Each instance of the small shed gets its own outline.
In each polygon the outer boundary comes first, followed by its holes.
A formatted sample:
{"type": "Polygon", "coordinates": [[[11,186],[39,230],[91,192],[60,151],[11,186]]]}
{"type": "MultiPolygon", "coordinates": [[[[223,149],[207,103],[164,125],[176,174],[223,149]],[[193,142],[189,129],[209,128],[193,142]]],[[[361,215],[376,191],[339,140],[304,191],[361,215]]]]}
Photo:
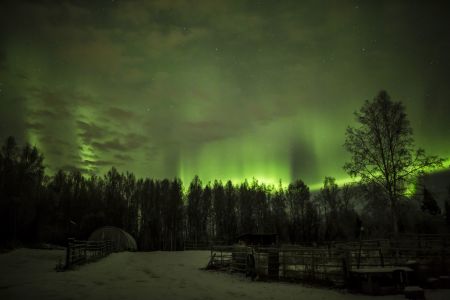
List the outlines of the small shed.
{"type": "Polygon", "coordinates": [[[111,226],[105,226],[95,230],[89,237],[88,241],[93,241],[112,240],[114,244],[114,249],[117,251],[137,251],[137,245],[135,239],[127,232],[117,227],[111,226]]]}

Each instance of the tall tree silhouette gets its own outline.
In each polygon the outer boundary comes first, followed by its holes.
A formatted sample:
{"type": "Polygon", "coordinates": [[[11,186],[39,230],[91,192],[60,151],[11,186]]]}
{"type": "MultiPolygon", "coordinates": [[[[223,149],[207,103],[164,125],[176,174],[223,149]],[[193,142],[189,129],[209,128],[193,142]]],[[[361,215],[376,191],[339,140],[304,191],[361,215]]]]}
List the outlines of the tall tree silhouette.
{"type": "Polygon", "coordinates": [[[316,197],[316,199],[319,204],[323,225],[323,239],[327,241],[336,240],[343,240],[352,239],[354,236],[354,225],[357,219],[357,215],[352,205],[351,200],[354,192],[351,186],[345,184],[341,189],[336,183],[335,178],[331,177],[325,177],[324,185],[320,190],[316,197]]]}
{"type": "Polygon", "coordinates": [[[385,91],[381,91],[372,101],[367,101],[355,115],[358,123],[357,127],[348,127],[346,133],[345,147],[351,155],[351,160],[343,166],[351,177],[360,177],[363,183],[374,182],[382,187],[390,206],[392,217],[392,230],[395,236],[398,232],[397,215],[397,204],[404,191],[409,180],[428,169],[434,168],[442,165],[443,160],[435,156],[427,156],[423,149],[415,149],[411,125],[406,115],[405,108],[401,102],[393,102],[385,91]]]}
{"type": "Polygon", "coordinates": [[[19,241],[35,241],[37,234],[37,225],[39,221],[38,208],[44,194],[43,185],[44,175],[43,156],[39,152],[36,147],[32,147],[28,144],[20,149],[13,137],[8,137],[1,149],[0,154],[0,231],[1,236],[0,245],[9,242],[15,243],[19,241]]]}
{"type": "Polygon", "coordinates": [[[288,241],[288,234],[287,230],[288,226],[288,216],[286,210],[287,209],[286,198],[284,191],[280,183],[279,188],[275,192],[271,199],[271,207],[273,227],[275,232],[277,233],[282,241],[288,241]]]}
{"type": "Polygon", "coordinates": [[[204,188],[202,192],[201,199],[201,216],[202,232],[204,232],[204,240],[209,242],[213,238],[214,234],[214,214],[212,208],[212,191],[210,182],[208,182],[204,188]]]}
{"type": "Polygon", "coordinates": [[[239,206],[238,204],[239,212],[239,223],[240,233],[249,233],[256,232],[256,223],[255,219],[254,214],[253,196],[254,192],[253,188],[249,187],[247,180],[246,180],[240,184],[239,189],[239,206]]]}
{"type": "Polygon", "coordinates": [[[255,179],[252,184],[252,188],[254,200],[254,209],[253,207],[256,224],[256,231],[260,233],[268,233],[270,230],[270,213],[269,211],[270,207],[269,203],[270,199],[268,187],[263,183],[259,184],[255,179]]]}
{"type": "Polygon", "coordinates": [[[105,187],[104,194],[106,205],[106,221],[111,225],[123,228],[125,221],[126,204],[123,198],[123,178],[121,174],[113,166],[108,172],[105,176],[105,187]]]}
{"type": "Polygon", "coordinates": [[[287,200],[289,209],[290,219],[290,239],[292,243],[304,242],[306,239],[306,213],[307,203],[310,199],[310,194],[309,187],[301,180],[297,180],[289,185],[287,191],[287,200]]]}
{"type": "Polygon", "coordinates": [[[332,240],[337,237],[338,228],[340,225],[338,220],[339,194],[338,196],[339,190],[338,186],[335,182],[335,178],[331,177],[325,177],[324,181],[324,185],[321,189],[317,197],[319,203],[322,211],[322,215],[324,223],[324,239],[328,241],[332,240]]]}
{"type": "Polygon", "coordinates": [[[169,249],[170,251],[181,249],[183,242],[183,222],[184,218],[183,211],[183,196],[182,192],[183,188],[181,180],[179,178],[175,178],[171,181],[170,188],[170,195],[169,200],[170,202],[168,210],[169,210],[169,221],[167,226],[169,227],[169,249]]]}
{"type": "Polygon", "coordinates": [[[232,243],[236,237],[237,231],[237,218],[236,214],[237,194],[232,182],[228,180],[224,188],[224,198],[225,202],[224,209],[225,207],[224,216],[224,225],[225,229],[224,236],[224,240],[228,243],[232,243]]]}
{"type": "Polygon", "coordinates": [[[188,235],[188,239],[196,243],[204,237],[204,232],[203,227],[201,222],[204,219],[202,215],[202,207],[201,203],[202,199],[202,183],[197,174],[190,183],[188,192],[187,197],[187,219],[188,229],[187,233],[188,235]]]}

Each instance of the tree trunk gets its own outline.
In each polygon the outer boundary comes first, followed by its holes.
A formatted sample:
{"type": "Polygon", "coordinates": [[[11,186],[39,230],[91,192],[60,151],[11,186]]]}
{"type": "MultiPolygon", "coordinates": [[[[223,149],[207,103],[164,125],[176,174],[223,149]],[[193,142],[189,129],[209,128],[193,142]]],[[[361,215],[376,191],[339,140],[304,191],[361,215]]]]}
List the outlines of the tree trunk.
{"type": "Polygon", "coordinates": [[[397,216],[396,203],[395,199],[391,198],[391,222],[393,237],[396,238],[398,237],[398,220],[397,216]]]}

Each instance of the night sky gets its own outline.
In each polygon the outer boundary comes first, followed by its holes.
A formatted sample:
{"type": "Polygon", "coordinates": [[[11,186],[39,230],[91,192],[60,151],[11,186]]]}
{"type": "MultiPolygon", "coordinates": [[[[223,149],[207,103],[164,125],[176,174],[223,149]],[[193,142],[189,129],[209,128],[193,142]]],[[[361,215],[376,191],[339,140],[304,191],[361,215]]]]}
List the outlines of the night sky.
{"type": "Polygon", "coordinates": [[[216,179],[239,181],[254,177],[263,182],[276,183],[280,178],[285,184],[300,177],[314,189],[318,187],[326,176],[335,176],[340,184],[348,178],[342,167],[348,156],[343,147],[346,126],[354,124],[353,112],[385,88],[393,99],[405,103],[417,144],[429,153],[450,158],[450,6],[447,1],[228,1],[114,1],[1,1],[0,9],[0,139],[12,134],[21,142],[29,142],[43,151],[49,174],[60,168],[67,169],[79,168],[88,173],[104,174],[113,164],[121,171],[132,171],[139,177],[172,178],[177,175],[187,184],[196,173],[204,181],[216,179]]]}

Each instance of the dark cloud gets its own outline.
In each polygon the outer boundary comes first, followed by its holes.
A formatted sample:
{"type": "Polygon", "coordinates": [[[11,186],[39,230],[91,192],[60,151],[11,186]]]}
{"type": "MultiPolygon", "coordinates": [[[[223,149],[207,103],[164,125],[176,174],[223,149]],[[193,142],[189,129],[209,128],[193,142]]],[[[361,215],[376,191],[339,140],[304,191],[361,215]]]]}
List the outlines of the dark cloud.
{"type": "Polygon", "coordinates": [[[206,121],[192,122],[185,122],[180,125],[180,130],[179,134],[183,137],[187,137],[188,142],[195,143],[206,143],[226,137],[232,134],[236,134],[236,131],[233,131],[233,127],[226,123],[222,123],[218,121],[214,120],[204,120],[206,121]]]}
{"type": "Polygon", "coordinates": [[[26,123],[24,122],[25,112],[25,104],[26,100],[22,97],[16,97],[9,95],[7,90],[5,91],[9,86],[1,84],[0,88],[2,91],[0,94],[0,138],[5,138],[8,136],[13,136],[17,138],[22,143],[26,138],[26,123]]]}
{"type": "Polygon", "coordinates": [[[130,122],[131,121],[137,117],[137,116],[134,112],[116,107],[111,107],[106,110],[105,114],[107,118],[115,122],[122,123],[130,122]]]}
{"type": "Polygon", "coordinates": [[[41,136],[41,140],[44,144],[49,145],[51,145],[56,148],[60,149],[65,147],[69,147],[72,145],[67,140],[57,137],[53,135],[43,135],[41,136]]]}
{"type": "Polygon", "coordinates": [[[60,157],[64,155],[64,153],[63,149],[59,148],[52,148],[48,150],[47,149],[46,153],[49,154],[54,157],[60,157]]]}
{"type": "Polygon", "coordinates": [[[133,158],[129,155],[116,153],[114,156],[114,158],[120,161],[127,162],[127,161],[129,162],[133,160],[133,158]]]}
{"type": "Polygon", "coordinates": [[[26,124],[26,128],[34,130],[39,131],[43,129],[44,129],[45,125],[41,123],[33,122],[35,123],[31,122],[27,122],[26,124]]]}
{"type": "Polygon", "coordinates": [[[290,151],[290,175],[293,180],[298,179],[302,179],[307,178],[311,176],[317,177],[324,176],[328,176],[325,174],[318,174],[317,169],[317,165],[316,156],[313,150],[310,146],[306,144],[302,144],[297,141],[292,141],[290,151]]]}
{"type": "Polygon", "coordinates": [[[105,138],[109,135],[109,131],[108,129],[103,127],[103,128],[93,123],[84,122],[84,121],[77,120],[77,125],[80,130],[80,135],[85,143],[90,143],[93,141],[105,138]]]}
{"type": "Polygon", "coordinates": [[[121,164],[116,162],[118,161],[113,161],[95,160],[85,160],[84,159],[83,164],[87,166],[92,166],[101,167],[106,166],[111,167],[115,165],[119,165],[121,164]]]}
{"type": "Polygon", "coordinates": [[[145,136],[131,133],[127,135],[120,138],[116,138],[102,142],[93,142],[92,145],[97,149],[104,151],[126,151],[135,150],[142,146],[146,142],[147,138],[145,136]]]}
{"type": "Polygon", "coordinates": [[[70,111],[66,110],[62,111],[52,110],[41,109],[43,110],[37,110],[33,112],[33,116],[39,118],[44,118],[48,120],[54,119],[66,119],[71,117],[72,115],[70,111]]]}
{"type": "Polygon", "coordinates": [[[58,170],[62,170],[68,172],[80,172],[83,174],[85,174],[92,175],[93,173],[92,169],[82,167],[79,165],[63,165],[59,167],[58,166],[58,170]]]}
{"type": "Polygon", "coordinates": [[[52,110],[58,113],[66,113],[74,110],[73,109],[83,105],[94,105],[99,104],[89,96],[76,90],[76,87],[65,88],[61,89],[54,89],[43,86],[40,87],[33,85],[26,89],[31,96],[39,101],[39,105],[52,110]]]}
{"type": "MultiPolygon", "coordinates": [[[[66,89],[55,90],[44,87],[31,86],[27,90],[30,114],[35,116],[38,120],[41,116],[46,121],[53,118],[70,120],[77,117],[84,117],[82,113],[76,113],[81,107],[89,107],[89,111],[95,108],[97,103],[90,98],[90,97],[72,90],[64,90],[66,89]]],[[[78,125],[82,126],[84,124],[80,123],[78,125]]],[[[43,123],[41,119],[41,124],[43,123]]]]}
{"type": "Polygon", "coordinates": [[[159,176],[190,176],[196,173],[208,177],[220,170],[220,176],[237,178],[251,173],[288,180],[298,176],[310,182],[320,182],[325,175],[342,176],[343,152],[341,147],[346,126],[352,123],[352,112],[381,88],[388,90],[394,99],[403,100],[409,109],[417,140],[435,154],[448,154],[448,96],[449,48],[448,3],[415,1],[340,2],[330,1],[326,5],[310,1],[198,1],[195,6],[187,0],[123,1],[11,1],[0,2],[0,134],[4,136],[12,134],[37,144],[45,153],[47,162],[52,169],[62,166],[82,167],[86,173],[103,172],[113,163],[140,174],[147,174],[148,170],[159,176]]]}

